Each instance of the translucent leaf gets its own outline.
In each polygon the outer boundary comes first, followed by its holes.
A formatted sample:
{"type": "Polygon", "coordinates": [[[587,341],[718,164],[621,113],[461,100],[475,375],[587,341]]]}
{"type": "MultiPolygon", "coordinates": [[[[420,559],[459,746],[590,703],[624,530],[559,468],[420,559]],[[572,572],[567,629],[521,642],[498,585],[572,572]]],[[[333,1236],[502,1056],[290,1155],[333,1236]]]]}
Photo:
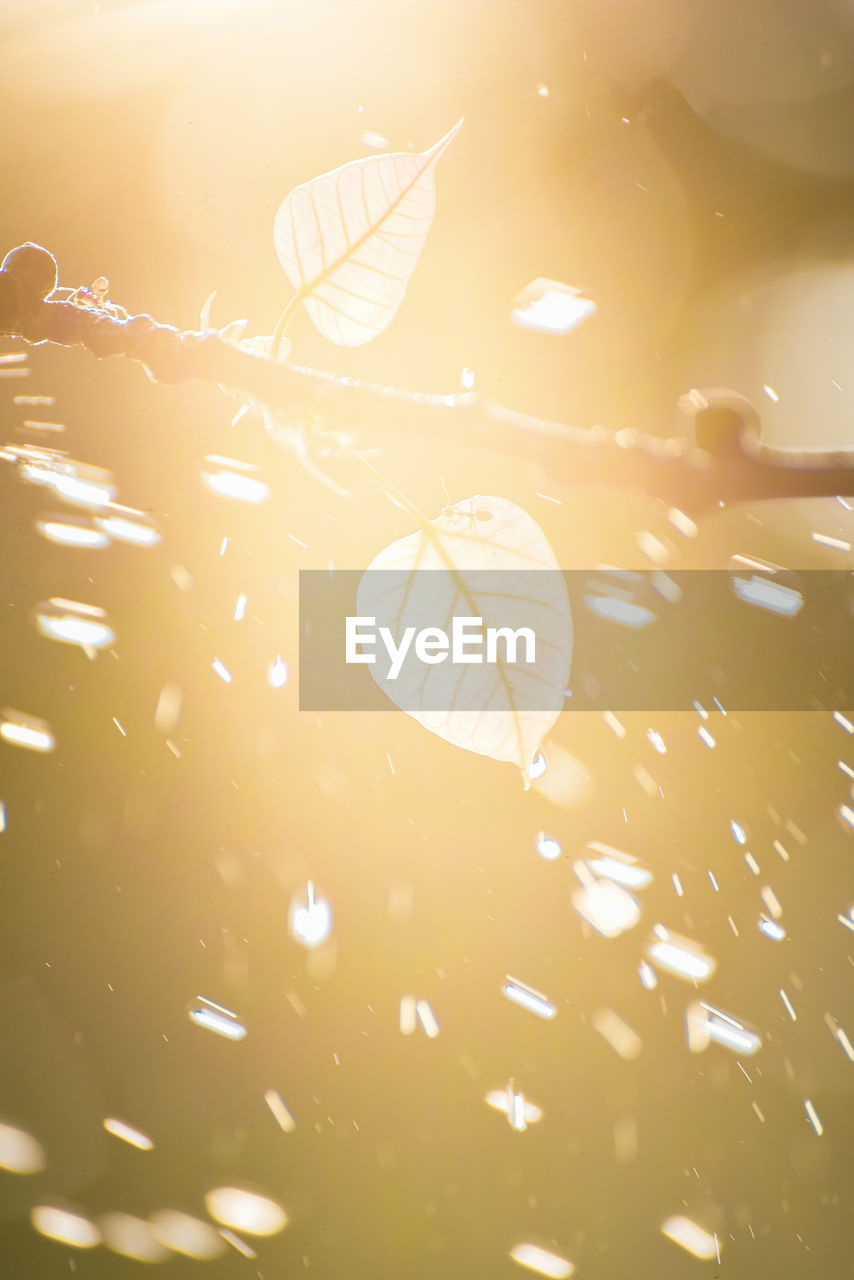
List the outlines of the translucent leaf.
{"type": "Polygon", "coordinates": [[[434,167],[460,128],[462,121],[424,154],[397,153],[358,159],[294,189],[280,205],[274,220],[274,245],[281,265],[320,332],[338,345],[355,346],[365,344],[388,327],[400,306],[432,221],[435,205],[434,167]]]}
{"type": "Polygon", "coordinates": [[[535,623],[537,658],[534,666],[508,663],[506,649],[492,665],[423,665],[415,661],[403,665],[395,679],[381,673],[379,661],[368,668],[377,684],[395,704],[431,731],[454,745],[497,760],[517,764],[529,784],[531,763],[561,710],[569,674],[572,650],[572,621],[565,581],[545,535],[533,519],[513,503],[496,497],[476,496],[461,501],[419,531],[393,543],[377,556],[361,579],[357,595],[358,615],[376,619],[377,627],[386,625],[399,645],[406,628],[430,628],[441,618],[446,630],[455,616],[482,617],[484,628],[535,623]]]}

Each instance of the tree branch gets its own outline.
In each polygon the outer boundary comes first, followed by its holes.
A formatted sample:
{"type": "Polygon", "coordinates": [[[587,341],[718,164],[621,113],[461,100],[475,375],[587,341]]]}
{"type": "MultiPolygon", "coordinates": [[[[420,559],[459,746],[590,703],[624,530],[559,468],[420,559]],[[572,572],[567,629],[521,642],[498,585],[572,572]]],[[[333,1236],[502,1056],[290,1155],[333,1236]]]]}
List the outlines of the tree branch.
{"type": "Polygon", "coordinates": [[[694,437],[659,438],[628,430],[581,429],[531,416],[485,401],[475,393],[425,394],[274,361],[243,350],[214,331],[180,331],[145,314],[130,316],[116,307],[80,306],[70,290],[56,289],[57,264],[48,251],[30,243],[8,253],[0,269],[0,336],[23,338],[27,343],[84,347],[98,358],[121,355],[140,361],[158,381],[170,383],[196,379],[234,388],[278,413],[292,410],[312,396],[322,403],[323,420],[333,427],[371,426],[411,430],[479,445],[542,464],[562,483],[632,488],[657,498],[695,518],[724,504],[779,498],[854,494],[854,452],[778,451],[759,443],[759,414],[745,398],[724,389],[691,391],[680,403],[694,419],[694,437]]]}

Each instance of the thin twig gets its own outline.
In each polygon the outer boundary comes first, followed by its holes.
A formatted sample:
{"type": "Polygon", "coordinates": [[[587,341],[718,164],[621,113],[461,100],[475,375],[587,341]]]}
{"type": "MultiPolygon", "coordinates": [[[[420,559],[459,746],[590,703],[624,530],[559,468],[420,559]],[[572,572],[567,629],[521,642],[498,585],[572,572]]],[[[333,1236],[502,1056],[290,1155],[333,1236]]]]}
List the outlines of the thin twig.
{"type": "Polygon", "coordinates": [[[757,413],[742,397],[723,391],[692,393],[684,405],[694,414],[695,436],[663,439],[628,430],[581,429],[518,412],[483,400],[475,393],[425,394],[280,362],[250,353],[225,340],[215,331],[180,331],[145,314],[130,317],[69,302],[60,289],[47,300],[30,300],[14,309],[0,305],[0,335],[37,343],[82,346],[99,358],[121,355],[140,361],[158,381],[170,383],[196,379],[228,386],[284,414],[312,398],[331,427],[369,426],[423,433],[487,447],[545,466],[558,483],[631,488],[656,497],[694,517],[724,504],[787,497],[854,494],[854,452],[777,451],[759,443],[757,413]]]}

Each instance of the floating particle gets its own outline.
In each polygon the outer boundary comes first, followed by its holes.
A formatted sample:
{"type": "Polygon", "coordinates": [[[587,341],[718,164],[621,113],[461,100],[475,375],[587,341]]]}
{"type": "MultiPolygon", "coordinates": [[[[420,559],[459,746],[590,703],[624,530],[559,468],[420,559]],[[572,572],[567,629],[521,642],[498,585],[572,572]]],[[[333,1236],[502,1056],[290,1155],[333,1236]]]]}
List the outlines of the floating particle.
{"type": "Polygon", "coordinates": [[[426,1035],[431,1039],[438,1036],[440,1029],[439,1025],[431,1006],[427,1000],[419,999],[416,1003],[416,1015],[426,1035]]]}
{"type": "MultiPolygon", "coordinates": [[[[543,1113],[541,1108],[525,1097],[518,1091],[515,1095],[516,1116],[517,1124],[510,1127],[520,1128],[518,1121],[521,1119],[527,1125],[536,1123],[542,1119],[543,1113]]],[[[511,1099],[514,1092],[512,1083],[506,1089],[498,1089],[492,1090],[485,1095],[485,1101],[490,1107],[503,1113],[510,1119],[511,1099]]]]}
{"type": "Polygon", "coordinates": [[[571,286],[545,278],[536,278],[514,300],[511,316],[512,321],[519,326],[548,333],[562,335],[570,332],[596,311],[596,303],[581,296],[581,291],[571,286]]]}
{"type": "Polygon", "coordinates": [[[17,406],[42,405],[53,405],[56,399],[50,395],[34,395],[18,395],[13,398],[13,403],[17,406]]]}
{"type": "Polygon", "coordinates": [[[47,1163],[44,1150],[35,1137],[21,1129],[4,1123],[0,1123],[0,1168],[8,1172],[21,1175],[35,1174],[43,1170],[47,1163]]]}
{"type": "Polygon", "coordinates": [[[688,538],[695,538],[698,533],[698,525],[684,512],[677,508],[671,508],[666,515],[669,522],[679,533],[688,538]]]}
{"type": "Polygon", "coordinates": [[[716,965],[714,958],[709,955],[694,941],[669,932],[664,926],[657,925],[654,931],[654,939],[646,946],[646,956],[657,967],[676,976],[695,983],[708,980],[715,971],[716,965]]]}
{"type": "Polygon", "coordinates": [[[27,352],[8,352],[0,353],[0,366],[5,366],[17,364],[25,362],[28,357],[27,352]]]}
{"type": "Polygon", "coordinates": [[[202,480],[210,491],[220,496],[255,504],[265,501],[270,496],[270,490],[267,484],[252,474],[259,469],[254,465],[210,454],[205,460],[208,469],[202,471],[202,480]]]}
{"type": "Polygon", "coordinates": [[[56,469],[52,482],[55,493],[71,505],[97,509],[105,507],[113,501],[116,491],[111,474],[105,469],[78,463],[70,462],[61,468],[56,469]]]}
{"type": "Polygon", "coordinates": [[[174,566],[170,570],[170,578],[180,591],[189,591],[195,585],[193,575],[183,566],[179,564],[174,566]]]}
{"type": "Polygon", "coordinates": [[[525,1242],[518,1244],[511,1249],[509,1256],[520,1265],[532,1271],[555,1280],[564,1280],[572,1275],[575,1269],[573,1263],[533,1243],[525,1242]]]}
{"type": "Polygon", "coordinates": [[[5,803],[0,799],[0,835],[7,829],[7,819],[5,803]]]}
{"type": "Polygon", "coordinates": [[[650,574],[649,581],[656,593],[670,603],[680,603],[683,597],[682,589],[675,581],[666,574],[659,570],[650,574]]]}
{"type": "Polygon", "coordinates": [[[461,372],[460,379],[462,387],[466,390],[470,390],[474,387],[475,381],[475,373],[470,367],[464,367],[461,372]]]}
{"type": "Polygon", "coordinates": [[[244,620],[246,616],[248,601],[248,596],[244,593],[238,594],[234,612],[234,621],[238,622],[244,620]]]}
{"type": "Polygon", "coordinates": [[[759,930],[767,937],[773,940],[779,941],[785,939],[786,935],[786,929],[776,921],[761,915],[758,925],[759,930]]]}
{"type": "Polygon", "coordinates": [[[840,759],[837,763],[840,770],[850,778],[854,778],[854,768],[840,759]]]}
{"type": "Polygon", "coordinates": [[[219,1235],[239,1253],[248,1259],[252,1260],[257,1259],[258,1255],[256,1251],[247,1243],[234,1233],[226,1228],[219,1229],[219,1235]]]}
{"type": "Polygon", "coordinates": [[[581,882],[579,887],[573,892],[571,900],[574,908],[583,919],[605,937],[614,938],[635,926],[640,918],[640,907],[632,895],[620,885],[609,879],[597,879],[584,863],[578,862],[574,864],[575,872],[581,882]]]}
{"type": "Polygon", "coordinates": [[[159,695],[154,717],[155,728],[163,734],[168,734],[176,728],[179,721],[183,702],[183,692],[180,686],[174,683],[168,683],[162,687],[159,695]]]}
{"type": "Polygon", "coordinates": [[[813,541],[818,544],[837,550],[848,552],[852,551],[852,545],[849,541],[812,531],[811,536],[813,541]]]}
{"type": "Polygon", "coordinates": [[[539,831],[536,838],[536,850],[539,856],[546,860],[556,860],[561,856],[562,848],[560,843],[556,838],[549,836],[543,831],[539,831]]]}
{"type": "Polygon", "coordinates": [[[36,628],[41,635],[58,642],[96,650],[108,647],[115,642],[115,634],[107,622],[105,611],[98,607],[58,597],[53,597],[37,605],[35,612],[36,628]]]}
{"type": "Polygon", "coordinates": [[[760,867],[752,853],[748,851],[744,855],[744,859],[746,864],[753,874],[757,876],[760,874],[760,867]]]}
{"type": "Polygon", "coordinates": [[[779,401],[779,397],[775,390],[768,385],[764,385],[763,389],[766,394],[772,401],[776,403],[779,401]]]}
{"type": "Polygon", "coordinates": [[[779,920],[783,914],[782,907],[773,890],[770,886],[765,885],[760,892],[760,896],[769,913],[775,920],[779,920]]]}
{"type": "Polygon", "coordinates": [[[525,1114],[524,1097],[521,1091],[516,1091],[511,1079],[507,1094],[507,1101],[508,1105],[507,1116],[510,1127],[516,1132],[523,1132],[528,1128],[525,1114]]]}
{"type": "Polygon", "coordinates": [[[80,1214],[49,1205],[35,1205],[30,1212],[30,1221],[37,1232],[47,1238],[75,1248],[91,1248],[101,1244],[101,1234],[94,1222],[80,1214]]]}
{"type": "Polygon", "coordinates": [[[157,1237],[151,1225],[143,1219],[126,1213],[110,1213],[101,1216],[98,1221],[105,1246],[118,1255],[142,1262],[153,1263],[165,1260],[169,1255],[169,1251],[157,1237]]]}
{"type": "Polygon", "coordinates": [[[540,83],[537,87],[537,93],[539,97],[543,98],[547,98],[549,95],[549,89],[544,83],[540,83]]]}
{"type": "Polygon", "coordinates": [[[258,1236],[271,1236],[278,1233],[286,1226],[288,1219],[285,1210],[271,1198],[249,1190],[231,1186],[221,1186],[205,1194],[205,1205],[210,1216],[223,1226],[258,1236]]]}
{"type": "Polygon", "coordinates": [[[849,719],[840,711],[838,710],[833,712],[833,719],[838,724],[849,734],[854,734],[854,723],[849,719]]]}
{"type": "Polygon", "coordinates": [[[104,1130],[119,1139],[140,1150],[147,1151],[154,1149],[154,1142],[148,1135],[119,1119],[112,1117],[107,1117],[102,1122],[104,1130]]]}
{"type": "Polygon", "coordinates": [[[414,995],[405,995],[400,999],[399,1012],[399,1028],[401,1033],[408,1036],[414,1033],[417,1027],[416,1004],[416,999],[414,995]]]}
{"type": "Polygon", "coordinates": [[[111,503],[102,512],[94,517],[94,523],[115,541],[142,547],[156,546],[163,538],[153,519],[141,511],[111,503]]]}
{"type": "Polygon", "coordinates": [[[760,1049],[761,1043],[759,1036],[730,1015],[703,1001],[694,1001],[687,1007],[685,1016],[688,1049],[691,1053],[699,1053],[705,1051],[710,1043],[714,1042],[742,1055],[752,1055],[760,1049]]]}
{"type": "Polygon", "coordinates": [[[0,738],[12,745],[42,753],[52,752],[56,745],[54,735],[49,725],[43,720],[5,707],[0,713],[0,738]]]}
{"type": "Polygon", "coordinates": [[[264,1099],[274,1118],[284,1133],[292,1133],[296,1127],[296,1122],[277,1090],[269,1089],[264,1093],[264,1099]]]}
{"type": "Polygon", "coordinates": [[[854,1047],[846,1033],[841,1027],[837,1027],[835,1031],[836,1036],[843,1050],[850,1061],[854,1061],[854,1047]]]}
{"type": "Polygon", "coordinates": [[[844,915],[840,913],[837,917],[838,921],[850,930],[854,932],[854,918],[850,915],[844,915]]]}
{"type": "Polygon", "coordinates": [[[838,809],[839,816],[849,827],[854,828],[854,810],[849,805],[841,804],[838,809]]]}
{"type": "Polygon", "coordinates": [[[535,496],[552,503],[556,505],[563,505],[561,500],[554,497],[538,491],[535,491],[535,496]]]}
{"type": "Polygon", "coordinates": [[[610,1008],[602,1008],[595,1011],[591,1019],[591,1024],[598,1033],[622,1059],[629,1061],[638,1057],[642,1048],[642,1038],[620,1015],[610,1008]]]}
{"type": "Polygon", "coordinates": [[[212,664],[212,668],[217,675],[226,683],[231,683],[233,678],[231,673],[227,667],[219,659],[215,659],[212,664]]]}
{"type": "Polygon", "coordinates": [[[364,146],[368,147],[374,150],[380,150],[387,149],[391,145],[389,139],[378,133],[365,130],[360,136],[360,140],[364,146]]]}
{"type": "Polygon", "coordinates": [[[195,1024],[210,1030],[216,1034],[232,1041],[239,1041],[245,1038],[247,1031],[234,1012],[199,995],[187,1008],[188,1016],[195,1024]]]}
{"type": "Polygon", "coordinates": [[[697,731],[698,735],[703,742],[709,749],[713,749],[716,745],[716,740],[707,728],[703,725],[699,726],[697,731]]]}
{"type": "Polygon", "coordinates": [[[548,767],[546,756],[542,751],[538,751],[531,764],[528,771],[530,780],[534,781],[541,777],[546,771],[548,767]]]}
{"type": "Polygon", "coordinates": [[[667,748],[660,733],[652,728],[647,728],[647,738],[655,749],[660,754],[666,754],[667,748]]]}
{"type": "Polygon", "coordinates": [[[36,522],[36,530],[47,540],[57,545],[87,549],[101,549],[110,545],[110,538],[90,521],[84,519],[58,515],[41,517],[36,522]]]}
{"type": "Polygon", "coordinates": [[[651,990],[657,988],[657,976],[654,970],[647,961],[642,961],[638,968],[638,975],[643,986],[646,990],[651,990]]]}
{"type": "Polygon", "coordinates": [[[806,1099],[804,1103],[804,1108],[817,1136],[821,1137],[824,1131],[823,1126],[820,1120],[811,1099],[806,1099]]]}
{"type": "Polygon", "coordinates": [[[546,996],[519,980],[507,975],[506,981],[502,990],[506,998],[536,1015],[547,1020],[554,1018],[557,1011],[556,1007],[550,1003],[546,996]]]}
{"type": "Polygon", "coordinates": [[[630,1163],[638,1154],[638,1134],[636,1117],[630,1116],[622,1116],[615,1122],[613,1130],[614,1148],[616,1161],[621,1164],[630,1163]]]}
{"type": "Polygon", "coordinates": [[[692,706],[696,713],[704,720],[708,720],[709,716],[708,711],[704,708],[700,702],[695,700],[692,706]]]}
{"type": "Polygon", "coordinates": [[[658,614],[650,607],[647,577],[639,572],[609,570],[598,576],[591,576],[587,581],[584,598],[584,604],[587,610],[595,616],[634,630],[642,629],[656,620],[658,614]]]}
{"type": "MultiPolygon", "coordinates": [[[[22,429],[33,431],[58,434],[66,431],[66,424],[49,421],[26,419],[21,425],[22,429]]],[[[20,398],[16,397],[16,401],[20,398]]]]}
{"type": "Polygon", "coordinates": [[[333,920],[331,906],[325,899],[316,897],[314,883],[310,880],[306,886],[306,895],[304,901],[300,896],[292,899],[289,909],[289,929],[294,939],[309,949],[316,947],[325,941],[331,933],[333,920]]]}
{"type": "Polygon", "coordinates": [[[224,1248],[220,1233],[208,1223],[182,1212],[175,1210],[160,1210],[153,1213],[150,1218],[151,1228],[157,1240],[168,1249],[175,1253],[198,1260],[211,1260],[222,1255],[224,1248]]]}
{"type": "Polygon", "coordinates": [[[289,674],[287,665],[278,654],[275,660],[270,664],[267,674],[267,681],[271,688],[276,689],[282,688],[286,684],[289,674]]]}
{"type": "Polygon", "coordinates": [[[779,991],[780,998],[790,1018],[793,1022],[797,1020],[797,1014],[785,989],[781,988],[779,991]]]}
{"type": "Polygon", "coordinates": [[[651,872],[639,864],[635,857],[611,846],[597,841],[589,841],[586,847],[600,856],[585,859],[587,866],[594,876],[611,881],[625,888],[641,890],[647,887],[654,879],[651,872]]]}
{"type": "Polygon", "coordinates": [[[680,878],[677,873],[673,873],[671,877],[674,889],[678,897],[682,897],[684,894],[684,890],[680,878]]]}
{"type": "Polygon", "coordinates": [[[708,1260],[718,1257],[718,1250],[716,1236],[710,1233],[687,1217],[680,1215],[667,1218],[661,1225],[661,1232],[669,1239],[697,1258],[708,1260]]]}
{"type": "Polygon", "coordinates": [[[749,557],[735,555],[730,558],[729,564],[731,588],[734,595],[746,604],[788,617],[796,616],[804,606],[804,599],[800,579],[789,570],[749,557]]]}
{"type": "Polygon", "coordinates": [[[649,531],[644,530],[635,533],[635,541],[642,554],[655,564],[664,564],[669,559],[670,553],[669,549],[662,541],[649,531]]]}
{"type": "Polygon", "coordinates": [[[219,555],[220,553],[220,557],[225,555],[228,548],[229,542],[228,536],[224,536],[221,542],[219,555]]]}
{"type": "Polygon", "coordinates": [[[716,879],[713,872],[709,869],[708,876],[710,881],[715,892],[719,892],[719,887],[716,879]]]}
{"type": "Polygon", "coordinates": [[[730,827],[734,838],[738,844],[742,846],[746,844],[747,837],[744,827],[733,819],[730,822],[730,827]]]}
{"type": "Polygon", "coordinates": [[[610,730],[620,739],[625,739],[627,732],[623,724],[613,712],[606,710],[603,714],[603,719],[610,730]]]}

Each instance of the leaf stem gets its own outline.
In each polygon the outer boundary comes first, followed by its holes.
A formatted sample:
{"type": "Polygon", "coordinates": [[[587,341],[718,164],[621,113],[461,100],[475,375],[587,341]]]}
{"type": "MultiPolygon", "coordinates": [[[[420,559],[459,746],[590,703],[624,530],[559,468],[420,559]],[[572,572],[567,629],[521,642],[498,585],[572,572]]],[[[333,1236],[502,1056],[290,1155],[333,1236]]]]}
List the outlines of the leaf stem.
{"type": "Polygon", "coordinates": [[[301,290],[297,290],[291,297],[280,315],[273,333],[271,345],[271,360],[276,361],[278,357],[278,353],[288,324],[296,308],[303,299],[303,294],[301,290]]]}

